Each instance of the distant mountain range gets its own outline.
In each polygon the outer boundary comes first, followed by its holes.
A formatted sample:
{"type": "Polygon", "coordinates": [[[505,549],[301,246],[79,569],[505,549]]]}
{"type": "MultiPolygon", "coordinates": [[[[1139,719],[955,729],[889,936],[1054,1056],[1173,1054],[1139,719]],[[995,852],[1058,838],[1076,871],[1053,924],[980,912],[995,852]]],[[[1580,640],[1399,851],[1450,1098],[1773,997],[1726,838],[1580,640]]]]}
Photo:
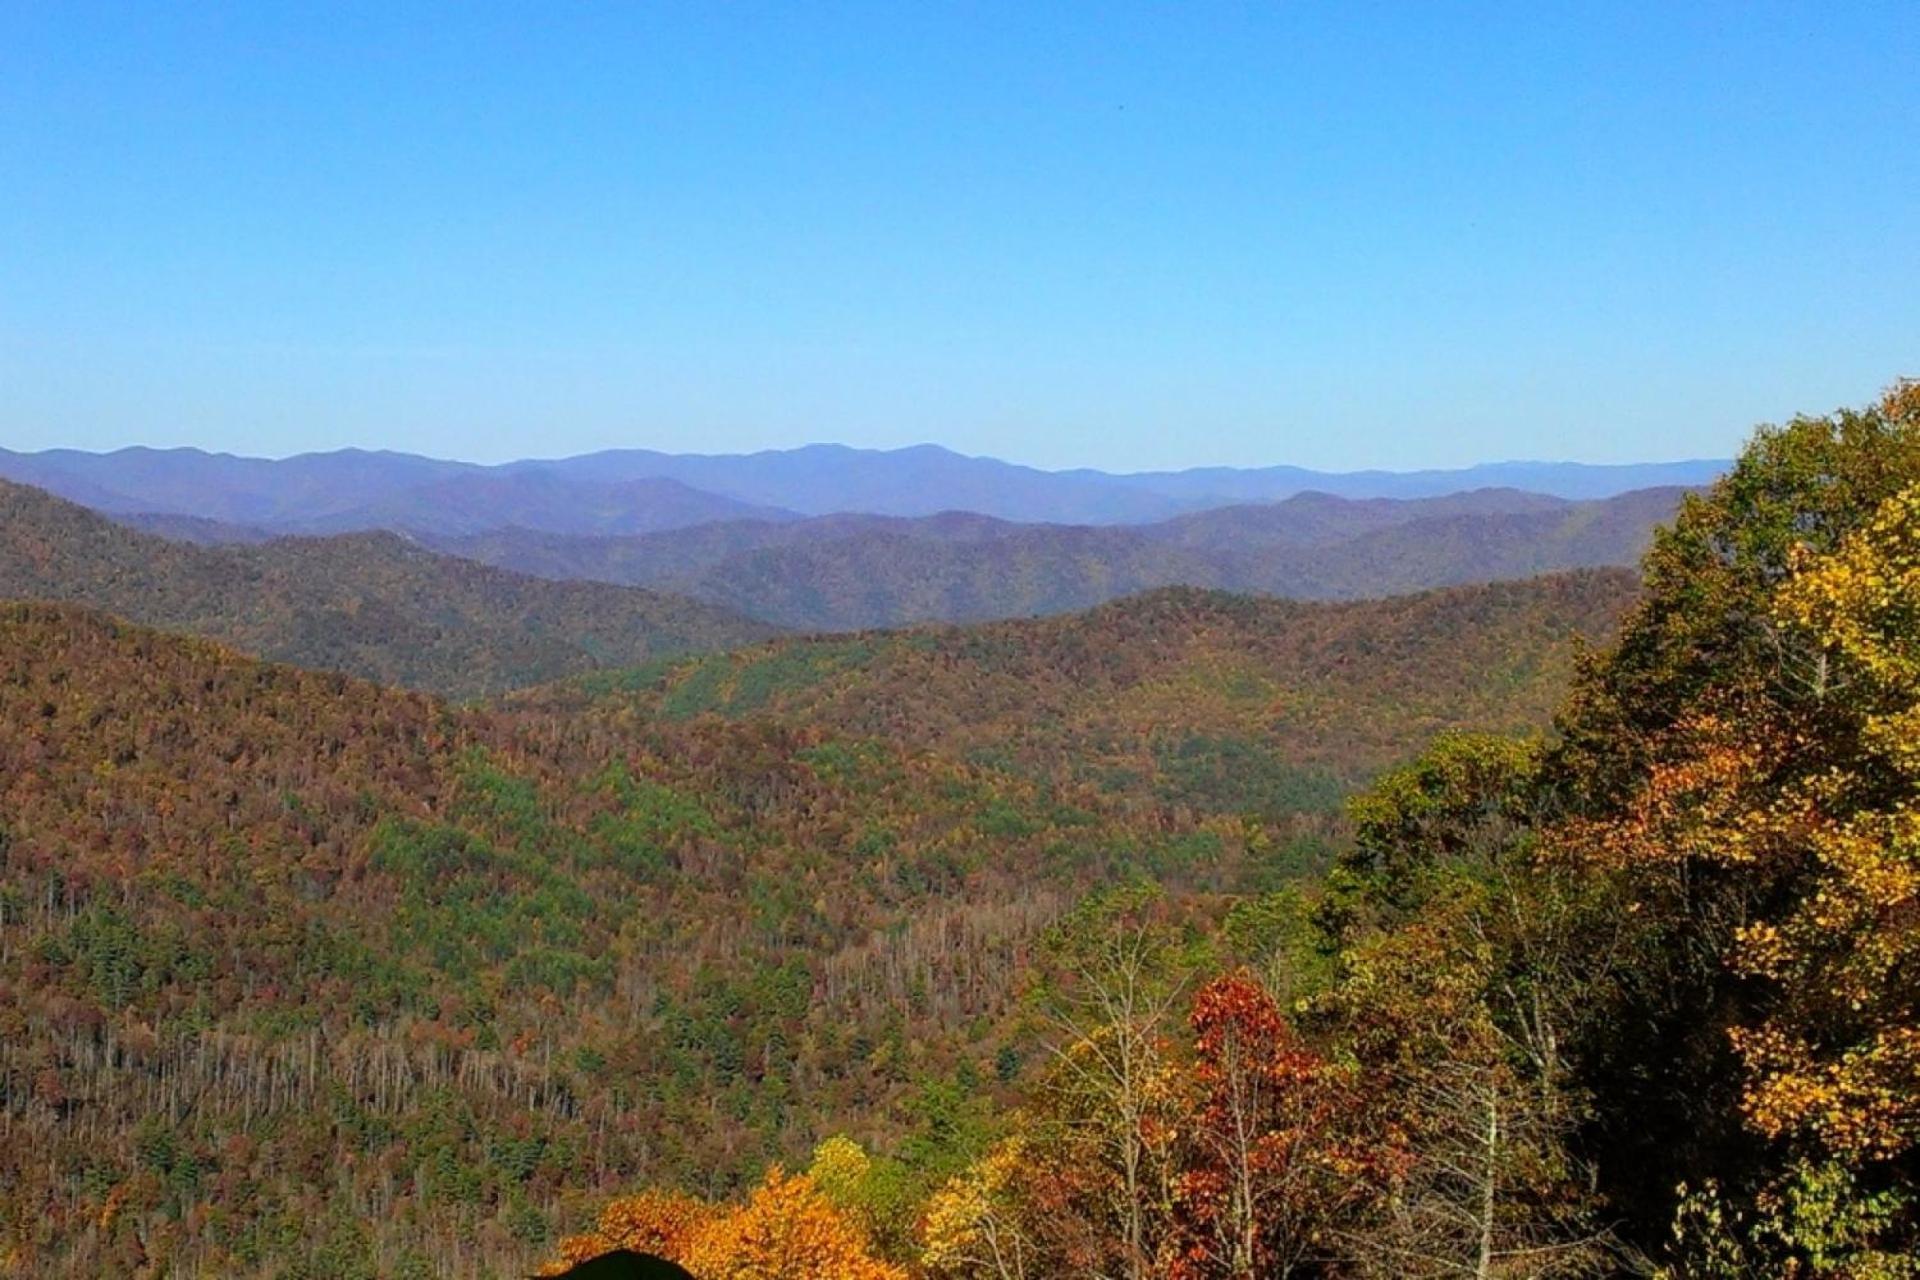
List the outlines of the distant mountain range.
{"type": "Polygon", "coordinates": [[[384,527],[440,536],[462,536],[505,526],[576,535],[628,535],[744,518],[770,520],[849,513],[916,518],[960,510],[1014,522],[1096,525],[1150,523],[1209,508],[1281,500],[1309,490],[1347,498],[1423,498],[1488,488],[1515,489],[1568,499],[1598,499],[1649,487],[1697,486],[1709,482],[1726,464],[1712,460],[1612,466],[1523,462],[1412,472],[1323,473],[1287,466],[1115,474],[1094,470],[1047,471],[925,446],[885,451],[813,445],[746,455],[674,455],[645,450],[616,450],[556,460],[530,460],[487,466],[394,453],[347,450],[272,460],[177,449],[135,448],[100,454],[62,449],[29,454],[0,450],[0,475],[114,514],[182,515],[285,533],[320,533],[384,527]]]}
{"type": "MultiPolygon", "coordinates": [[[[515,527],[416,538],[441,552],[544,578],[604,582],[687,595],[789,628],[832,631],[1057,614],[1160,586],[1186,585],[1305,599],[1353,599],[1583,568],[1632,565],[1645,549],[1656,525],[1672,517],[1686,489],[1658,488],[1581,502],[1499,488],[1426,499],[1344,499],[1312,492],[1270,504],[1228,506],[1142,526],[1027,525],[959,511],[921,518],[845,514],[810,518],[729,520],[634,535],[572,535],[515,527]]],[[[269,530],[184,516],[143,514],[120,519],[166,537],[204,543],[257,543],[273,536],[269,530]]]]}
{"type": "Polygon", "coordinates": [[[714,605],[629,587],[543,580],[433,552],[388,532],[366,532],[323,538],[281,538],[258,545],[198,547],[138,532],[40,490],[0,481],[0,598],[74,601],[144,624],[219,638],[261,656],[467,698],[609,666],[628,666],[664,655],[736,645],[769,636],[774,629],[714,605]]]}

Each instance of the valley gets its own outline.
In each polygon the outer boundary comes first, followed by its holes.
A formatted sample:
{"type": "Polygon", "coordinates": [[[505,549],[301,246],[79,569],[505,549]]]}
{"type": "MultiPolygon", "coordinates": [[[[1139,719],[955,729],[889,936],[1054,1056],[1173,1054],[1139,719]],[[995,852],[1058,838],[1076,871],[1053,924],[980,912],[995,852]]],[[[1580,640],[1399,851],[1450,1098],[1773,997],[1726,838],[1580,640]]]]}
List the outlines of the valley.
{"type": "Polygon", "coordinates": [[[266,1268],[328,1248],[352,1249],[399,1273],[409,1257],[469,1273],[526,1257],[592,1197],[647,1179],[723,1193],[771,1158],[800,1159],[821,1131],[891,1143],[959,1120],[1042,1066],[1019,1012],[1025,956],[1059,916],[1095,887],[1151,877],[1214,919],[1237,894],[1307,883],[1340,845],[1340,799],[1414,742],[1453,727],[1537,732],[1569,674],[1575,640],[1602,638],[1636,593],[1628,574],[1594,574],[1359,605],[1288,605],[1182,590],[1113,603],[1090,615],[997,628],[801,641],[575,679],[468,710],[350,678],[264,664],[208,641],[160,634],[69,605],[7,605],[0,619],[0,996],[10,1185],[41,1210],[0,1230],[72,1265],[116,1270],[162,1254],[181,1266],[266,1268]]]}

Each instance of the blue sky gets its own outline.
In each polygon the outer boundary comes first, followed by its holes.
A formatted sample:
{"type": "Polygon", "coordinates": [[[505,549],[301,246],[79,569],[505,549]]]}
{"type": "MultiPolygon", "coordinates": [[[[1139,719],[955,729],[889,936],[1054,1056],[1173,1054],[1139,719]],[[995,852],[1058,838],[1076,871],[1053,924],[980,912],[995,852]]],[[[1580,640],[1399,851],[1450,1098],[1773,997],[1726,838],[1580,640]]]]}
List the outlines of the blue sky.
{"type": "Polygon", "coordinates": [[[1404,468],[1519,457],[1614,461],[1728,454],[1754,422],[1863,401],[1896,374],[1920,372],[1920,4],[1124,4],[100,5],[0,2],[0,446],[183,444],[269,455],[358,444],[488,460],[626,445],[723,452],[829,440],[876,447],[929,441],[1047,466],[1158,467],[1222,463],[1404,468]]]}

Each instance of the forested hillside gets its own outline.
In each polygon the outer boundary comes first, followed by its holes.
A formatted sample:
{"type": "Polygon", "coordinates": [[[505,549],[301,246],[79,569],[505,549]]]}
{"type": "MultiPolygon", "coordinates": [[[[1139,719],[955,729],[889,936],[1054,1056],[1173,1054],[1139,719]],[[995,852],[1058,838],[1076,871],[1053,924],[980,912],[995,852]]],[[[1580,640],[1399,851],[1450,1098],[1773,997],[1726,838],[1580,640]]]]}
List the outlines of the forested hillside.
{"type": "Polygon", "coordinates": [[[1851,4],[143,3],[0,2],[0,1280],[1920,1280],[1920,0],[1851,4]]]}
{"type": "Polygon", "coordinates": [[[508,708],[455,711],[428,697],[252,660],[205,641],[155,633],[67,605],[9,604],[0,615],[0,1252],[32,1274],[513,1275],[605,1196],[649,1180],[722,1197],[838,1130],[890,1151],[891,1248],[912,1249],[914,1206],[972,1154],[1045,1061],[1019,995],[1044,932],[1089,892],[1146,877],[1179,894],[1196,921],[1216,919],[1237,894],[1315,876],[1341,844],[1338,796],[1404,742],[1453,726],[1535,727],[1569,670],[1575,636],[1602,634],[1632,594],[1625,578],[1603,576],[1446,593],[1373,607],[1277,605],[1182,591],[1113,605],[1084,620],[759,649],[711,668],[672,666],[527,695],[508,708]],[[1011,706],[1056,707],[1058,733],[1029,739],[1011,706]],[[1373,669],[1385,683],[1375,699],[1341,705],[1373,669]]]}
{"type": "MultiPolygon", "coordinates": [[[[407,530],[438,551],[538,577],[636,586],[692,597],[787,628],[826,631],[1054,615],[1162,586],[1194,586],[1299,599],[1357,599],[1582,568],[1631,566],[1645,550],[1656,526],[1676,511],[1684,490],[1652,488],[1583,503],[1514,490],[1481,490],[1432,498],[1355,500],[1308,492],[1276,503],[1222,507],[1152,524],[1125,526],[1019,524],[958,510],[918,519],[850,514],[800,518],[699,518],[699,508],[639,502],[629,511],[610,485],[601,496],[577,494],[540,471],[503,477],[463,478],[389,500],[376,516],[370,507],[308,522],[304,527],[352,527],[357,522],[407,530]],[[590,536],[556,530],[623,523],[652,532],[590,536]]],[[[265,528],[189,516],[142,513],[115,516],[131,527],[202,545],[262,542],[273,535],[265,528]]]]}
{"type": "Polygon", "coordinates": [[[1345,787],[1404,757],[1407,745],[1460,725],[1521,732],[1544,724],[1573,670],[1572,636],[1605,637],[1636,594],[1636,580],[1625,571],[1597,571],[1348,604],[1309,604],[1176,588],[1145,594],[1070,617],[848,637],[799,638],[528,691],[512,702],[566,715],[588,707],[645,722],[723,719],[825,728],[1009,768],[1029,776],[1129,792],[1143,786],[1209,809],[1284,810],[1311,796],[1330,803],[1345,787]]]}
{"type": "Polygon", "coordinates": [[[389,533],[215,547],[186,545],[128,529],[39,490],[0,481],[0,598],[66,600],[96,607],[134,621],[219,638],[262,656],[465,697],[486,694],[596,668],[630,665],[661,654],[722,647],[768,635],[772,629],[711,605],[638,589],[539,580],[427,551],[389,533]]]}

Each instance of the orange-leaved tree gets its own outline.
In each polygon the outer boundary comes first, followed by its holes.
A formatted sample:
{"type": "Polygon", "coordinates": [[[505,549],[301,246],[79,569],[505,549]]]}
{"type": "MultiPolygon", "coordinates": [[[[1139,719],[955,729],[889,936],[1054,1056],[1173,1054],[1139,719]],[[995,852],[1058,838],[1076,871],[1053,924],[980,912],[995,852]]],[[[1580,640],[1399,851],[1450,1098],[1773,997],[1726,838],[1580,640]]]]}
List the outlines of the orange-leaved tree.
{"type": "Polygon", "coordinates": [[[613,1201],[604,1209],[594,1232],[565,1239],[545,1274],[557,1274],[576,1263],[621,1248],[654,1254],[678,1263],[703,1280],[906,1280],[904,1270],[874,1256],[866,1232],[807,1175],[789,1175],[775,1165],[742,1204],[712,1205],[683,1195],[652,1190],[613,1201]]]}
{"type": "Polygon", "coordinates": [[[694,1237],[714,1224],[725,1212],[691,1196],[675,1192],[649,1189],[634,1195],[615,1199],[604,1207],[593,1232],[563,1238],[558,1247],[558,1254],[542,1274],[558,1274],[576,1264],[620,1248],[683,1261],[694,1237]]]}

